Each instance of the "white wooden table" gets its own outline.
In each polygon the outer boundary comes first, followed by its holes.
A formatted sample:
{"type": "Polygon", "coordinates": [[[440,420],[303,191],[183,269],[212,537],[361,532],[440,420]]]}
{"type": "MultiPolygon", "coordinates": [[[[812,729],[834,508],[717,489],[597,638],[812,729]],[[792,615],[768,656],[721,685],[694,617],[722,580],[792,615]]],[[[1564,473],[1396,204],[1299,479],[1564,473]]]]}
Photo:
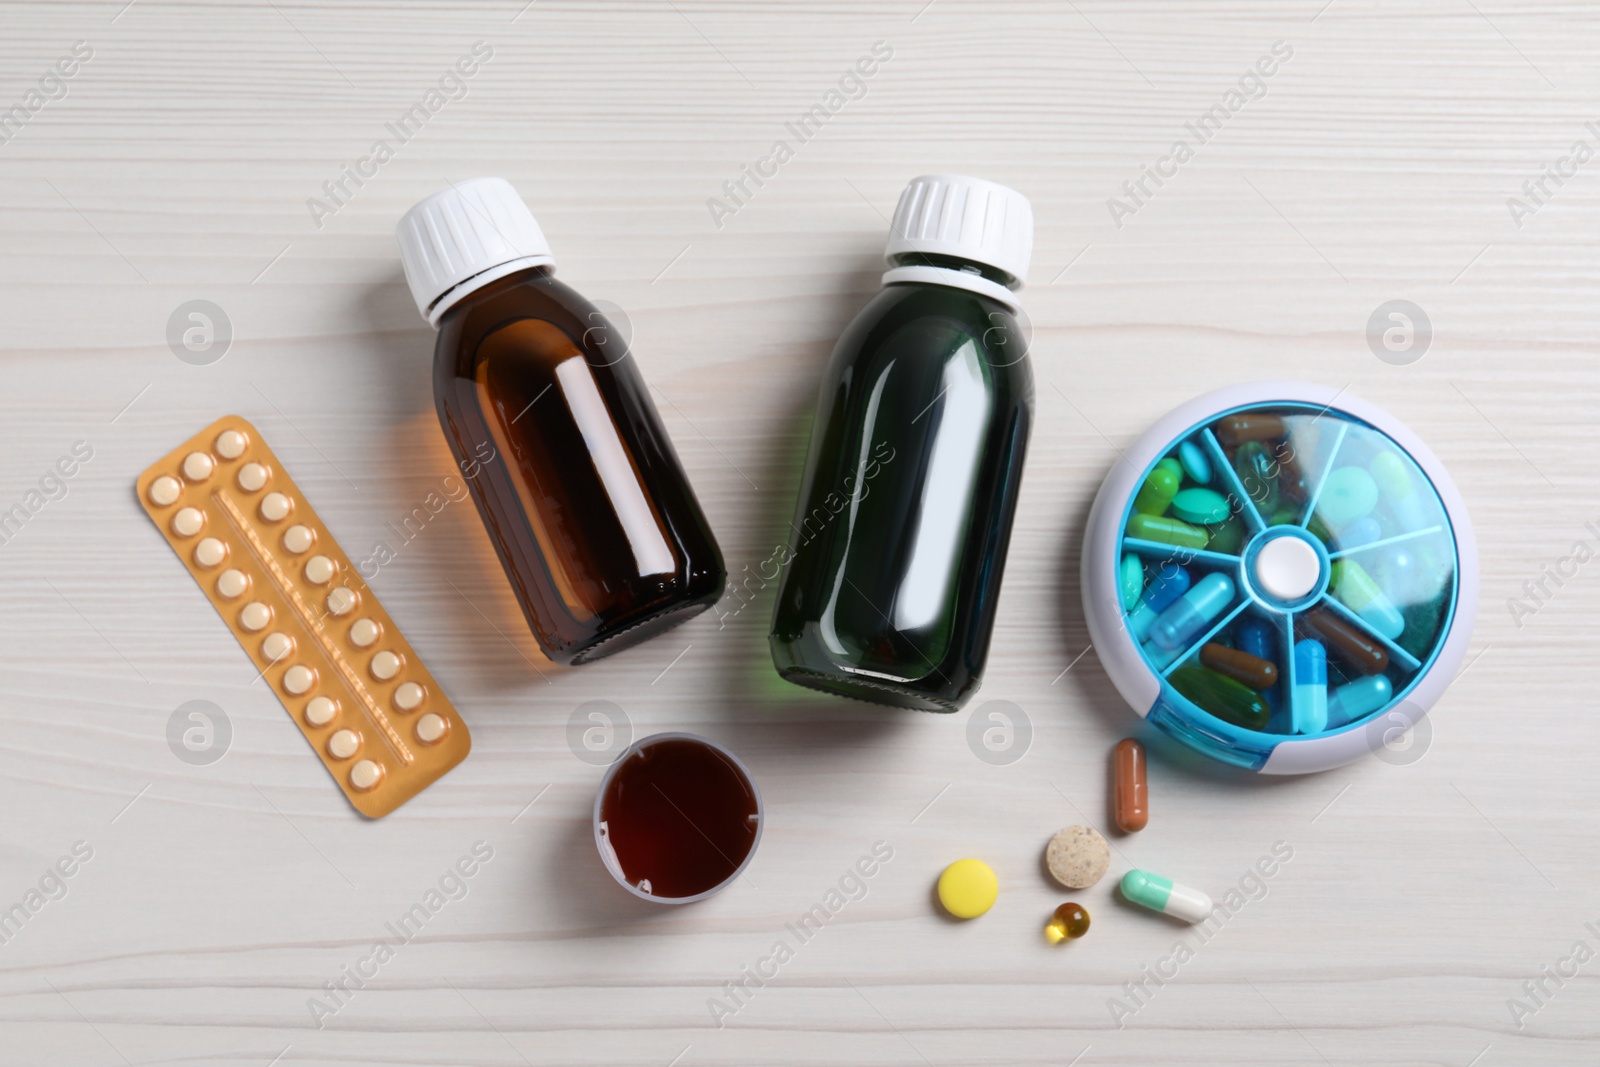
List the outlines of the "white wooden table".
{"type": "Polygon", "coordinates": [[[0,145],[0,507],[43,505],[0,548],[0,907],[48,896],[0,949],[0,1063],[17,1064],[971,1065],[976,1064],[1578,1064],[1600,1057],[1600,868],[1594,684],[1598,562],[1583,566],[1519,621],[1506,603],[1597,531],[1600,163],[1571,156],[1575,141],[1599,149],[1594,6],[1440,2],[757,3],[195,4],[105,2],[5,4],[0,109],[37,102],[0,145]],[[767,558],[786,525],[817,376],[834,338],[876,287],[887,214],[908,177],[936,169],[981,174],[1026,191],[1039,219],[1030,289],[1038,417],[987,680],[971,711],[948,717],[890,712],[785,687],[765,652],[772,589],[598,665],[564,672],[540,663],[470,507],[449,506],[372,583],[474,730],[471,758],[401,812],[374,824],[355,815],[133,499],[135,473],[221,413],[255,420],[352,557],[366,552],[451,472],[430,399],[431,334],[403,288],[391,231],[402,210],[449,179],[499,173],[532,204],[570,284],[626,310],[639,359],[734,572],[767,558]],[[1040,872],[1044,841],[1065,823],[1106,824],[1106,753],[1134,724],[1087,647],[1076,573],[1083,517],[1117,450],[1166,409],[1216,384],[1283,375],[1330,383],[1386,406],[1432,443],[1467,495],[1482,549],[1483,603],[1469,670],[1435,710],[1424,758],[1267,782],[1156,752],[1150,829],[1115,841],[1112,876],[1078,897],[1095,919],[1085,941],[1048,947],[1040,926],[1063,895],[1040,872]],[[746,879],[711,901],[678,911],[644,906],[608,881],[589,838],[597,768],[568,747],[569,719],[596,699],[624,708],[631,736],[682,728],[724,740],[752,766],[769,806],[765,838],[746,879]],[[1208,944],[1112,896],[1122,869],[1145,865],[1223,895],[1280,841],[1294,854],[1208,944]],[[957,926],[930,906],[937,871],[965,854],[993,864],[1003,892],[989,916],[957,926]],[[1392,298],[1417,302],[1435,333],[1421,361],[1394,367],[1369,350],[1367,317],[1392,298]],[[220,361],[190,366],[168,348],[168,316],[197,298],[224,308],[234,339],[220,361]],[[1024,709],[1033,737],[1022,759],[993,767],[967,747],[968,716],[1001,699],[1024,709]],[[194,766],[168,747],[168,719],[191,699],[220,706],[232,733],[223,759],[194,766]],[[494,855],[378,968],[361,961],[478,841],[494,855]],[[879,841],[894,855],[809,942],[786,931],[879,841]],[[493,55],[404,144],[387,130],[481,40],[493,55]],[[1282,40],[1292,52],[1182,162],[1160,162],[1282,40]],[[804,143],[787,130],[881,40],[892,53],[804,143]],[[718,224],[707,204],[780,139],[793,156],[718,224]],[[93,454],[49,501],[28,493],[81,440],[93,454]],[[764,965],[779,939],[794,949],[769,982],[733,999],[724,984],[764,965]],[[359,164],[372,175],[333,204],[322,187],[359,164]],[[1132,202],[1122,185],[1158,165],[1171,175],[1132,202]],[[93,54],[60,82],[45,77],[81,40],[93,54]],[[361,165],[385,137],[393,158],[361,165]]]}

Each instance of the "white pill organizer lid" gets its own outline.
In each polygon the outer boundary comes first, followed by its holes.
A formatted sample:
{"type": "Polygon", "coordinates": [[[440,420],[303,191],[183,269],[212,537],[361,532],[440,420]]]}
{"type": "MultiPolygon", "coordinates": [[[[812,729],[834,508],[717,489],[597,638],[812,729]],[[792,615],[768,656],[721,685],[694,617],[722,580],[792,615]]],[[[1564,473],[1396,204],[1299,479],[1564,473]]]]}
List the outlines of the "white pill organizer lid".
{"type": "MultiPolygon", "coordinates": [[[[1294,774],[1329,769],[1378,750],[1421,719],[1457,675],[1470,640],[1478,596],[1477,549],[1464,503],[1442,464],[1417,436],[1386,412],[1343,391],[1306,383],[1262,382],[1225,388],[1187,402],[1159,420],[1125,452],[1105,480],[1090,512],[1081,561],[1081,586],[1091,641],[1117,690],[1137,713],[1184,744],[1213,758],[1261,773],[1294,774]],[[1302,457],[1307,498],[1302,504],[1282,503],[1275,518],[1252,506],[1233,513],[1244,529],[1237,543],[1194,550],[1153,543],[1127,534],[1135,497],[1158,462],[1191,443],[1210,472],[1210,488],[1231,500],[1251,498],[1214,431],[1222,419],[1241,413],[1286,419],[1317,444],[1302,457]],[[1288,723],[1294,673],[1292,648],[1307,613],[1321,612],[1355,630],[1390,657],[1383,675],[1393,694],[1380,706],[1322,729],[1298,734],[1288,723]],[[1280,681],[1271,689],[1272,720],[1260,730],[1225,721],[1180,693],[1170,681],[1175,671],[1196,666],[1199,647],[1210,641],[1229,642],[1239,619],[1260,618],[1275,636],[1280,681]],[[1230,606],[1166,659],[1149,641],[1137,639],[1126,620],[1121,563],[1128,554],[1141,558],[1147,582],[1156,565],[1178,559],[1195,581],[1207,573],[1226,573],[1237,588],[1230,606]],[[1393,640],[1350,604],[1363,602],[1329,581],[1341,560],[1358,561],[1381,576],[1384,555],[1410,546],[1447,555],[1448,584],[1416,595],[1433,599],[1407,609],[1408,632],[1393,640]],[[1338,510],[1373,506],[1337,495],[1360,476],[1330,482],[1327,475],[1340,466],[1359,467],[1381,452],[1401,456],[1416,492],[1414,503],[1379,502],[1358,539],[1354,525],[1331,522],[1338,510]]],[[[1329,645],[1330,690],[1361,673],[1341,666],[1329,645]]],[[[1196,480],[1187,471],[1179,484],[1193,488],[1196,480]]]]}
{"type": "Polygon", "coordinates": [[[469,293],[503,276],[530,267],[555,264],[548,244],[532,213],[508,181],[493,176],[459,181],[417,203],[401,219],[395,230],[405,275],[420,312],[435,326],[445,311],[469,293]]]}

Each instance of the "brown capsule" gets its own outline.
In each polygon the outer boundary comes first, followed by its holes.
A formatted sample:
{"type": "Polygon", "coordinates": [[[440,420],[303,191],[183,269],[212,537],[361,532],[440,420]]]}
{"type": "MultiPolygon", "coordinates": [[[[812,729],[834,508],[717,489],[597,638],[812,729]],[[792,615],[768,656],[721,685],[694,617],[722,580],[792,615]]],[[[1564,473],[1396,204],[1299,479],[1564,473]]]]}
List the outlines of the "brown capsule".
{"type": "Polygon", "coordinates": [[[1270,661],[1215,642],[1210,642],[1201,647],[1200,658],[1202,665],[1260,691],[1268,690],[1277,683],[1278,673],[1276,666],[1270,661]]]}
{"type": "Polygon", "coordinates": [[[1225,417],[1218,421],[1215,427],[1216,436],[1224,447],[1233,448],[1247,441],[1266,441],[1283,437],[1286,431],[1283,421],[1279,416],[1248,413],[1242,413],[1225,417]]]}
{"type": "Polygon", "coordinates": [[[1323,641],[1347,664],[1364,675],[1375,675],[1385,671],[1390,660],[1387,650],[1358,629],[1326,609],[1319,608],[1300,617],[1299,626],[1309,634],[1323,641]]]}
{"type": "Polygon", "coordinates": [[[1113,749],[1113,782],[1114,822],[1124,832],[1137,832],[1147,825],[1149,816],[1146,755],[1143,746],[1132,738],[1120,741],[1113,749]]]}

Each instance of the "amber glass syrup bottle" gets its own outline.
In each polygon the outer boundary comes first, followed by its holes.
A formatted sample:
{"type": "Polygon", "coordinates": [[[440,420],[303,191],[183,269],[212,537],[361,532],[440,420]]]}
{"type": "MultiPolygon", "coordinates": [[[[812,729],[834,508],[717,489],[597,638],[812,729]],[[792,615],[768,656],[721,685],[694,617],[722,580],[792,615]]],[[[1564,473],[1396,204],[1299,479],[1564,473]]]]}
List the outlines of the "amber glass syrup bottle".
{"type": "Polygon", "coordinates": [[[401,220],[397,232],[408,281],[421,311],[439,328],[434,365],[435,398],[441,425],[533,635],[551,661],[576,665],[627,648],[714,605],[726,582],[723,559],[625,340],[594,305],[554,277],[554,259],[535,220],[511,185],[498,177],[459,182],[419,203],[401,220]]]}
{"type": "Polygon", "coordinates": [[[934,174],[912,180],[900,199],[888,247],[885,286],[843,333],[825,370],[770,638],[771,653],[780,676],[797,684],[876,703],[933,711],[955,712],[978,687],[985,666],[1031,424],[1033,381],[1014,291],[1025,279],[1033,241],[1029,201],[1008,187],[974,178],[934,174]]]}

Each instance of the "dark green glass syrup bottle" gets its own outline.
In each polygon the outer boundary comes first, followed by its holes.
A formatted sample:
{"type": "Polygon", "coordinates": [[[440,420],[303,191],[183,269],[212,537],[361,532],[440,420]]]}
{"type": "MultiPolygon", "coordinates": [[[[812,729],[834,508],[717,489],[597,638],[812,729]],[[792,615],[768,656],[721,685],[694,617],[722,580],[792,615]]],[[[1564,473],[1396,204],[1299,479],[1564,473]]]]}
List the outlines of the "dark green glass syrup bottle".
{"type": "Polygon", "coordinates": [[[979,179],[935,174],[914,179],[902,195],[892,226],[883,288],[840,337],[824,376],[769,641],[777,672],[795,684],[881,704],[942,712],[957,711],[980,684],[990,641],[1032,417],[1033,383],[1014,290],[1022,286],[1031,252],[1033,218],[1028,200],[1012,189],[979,179]]]}

